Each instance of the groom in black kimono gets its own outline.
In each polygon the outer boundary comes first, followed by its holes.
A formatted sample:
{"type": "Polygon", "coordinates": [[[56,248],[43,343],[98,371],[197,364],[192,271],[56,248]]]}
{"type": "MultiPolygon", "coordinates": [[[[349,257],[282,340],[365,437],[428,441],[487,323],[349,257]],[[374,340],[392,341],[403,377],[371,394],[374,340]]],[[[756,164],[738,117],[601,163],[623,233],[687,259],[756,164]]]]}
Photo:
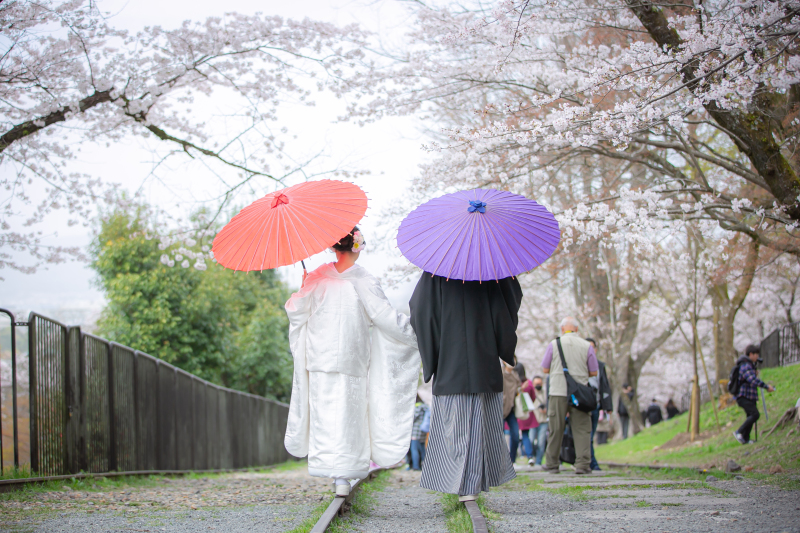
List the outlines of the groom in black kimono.
{"type": "Polygon", "coordinates": [[[433,399],[428,447],[420,484],[423,488],[459,495],[461,501],[475,499],[480,492],[514,479],[515,475],[503,433],[502,399],[503,381],[500,359],[513,366],[517,337],[518,313],[523,292],[516,278],[505,278],[498,281],[472,281],[450,280],[423,271],[410,301],[411,321],[419,344],[425,383],[433,379],[433,399]]]}

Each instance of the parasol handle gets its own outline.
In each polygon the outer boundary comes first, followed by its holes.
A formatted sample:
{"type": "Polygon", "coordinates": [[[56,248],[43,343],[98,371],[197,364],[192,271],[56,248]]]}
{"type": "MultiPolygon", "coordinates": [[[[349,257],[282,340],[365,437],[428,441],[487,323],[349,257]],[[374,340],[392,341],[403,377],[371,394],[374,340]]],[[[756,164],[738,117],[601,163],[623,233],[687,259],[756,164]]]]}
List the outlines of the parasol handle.
{"type": "Polygon", "coordinates": [[[301,260],[301,264],[303,268],[304,271],[302,279],[301,288],[305,286],[304,285],[306,278],[308,274],[307,273],[306,267],[303,260],[301,260]]]}

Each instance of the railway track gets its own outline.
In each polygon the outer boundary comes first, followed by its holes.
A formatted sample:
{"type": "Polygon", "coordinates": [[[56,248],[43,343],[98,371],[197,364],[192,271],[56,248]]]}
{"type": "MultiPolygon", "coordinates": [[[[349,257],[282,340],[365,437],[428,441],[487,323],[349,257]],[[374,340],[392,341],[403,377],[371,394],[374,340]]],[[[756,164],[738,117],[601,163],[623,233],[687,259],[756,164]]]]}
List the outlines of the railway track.
{"type": "MultiPolygon", "coordinates": [[[[335,497],[323,513],[315,525],[311,530],[311,533],[324,533],[336,516],[343,516],[349,509],[350,503],[364,483],[368,482],[372,479],[380,472],[388,469],[381,468],[371,471],[368,477],[358,481],[352,488],[348,497],[335,497]]],[[[488,533],[488,529],[485,517],[484,517],[475,501],[465,502],[465,506],[471,518],[474,533],[488,533]]]]}

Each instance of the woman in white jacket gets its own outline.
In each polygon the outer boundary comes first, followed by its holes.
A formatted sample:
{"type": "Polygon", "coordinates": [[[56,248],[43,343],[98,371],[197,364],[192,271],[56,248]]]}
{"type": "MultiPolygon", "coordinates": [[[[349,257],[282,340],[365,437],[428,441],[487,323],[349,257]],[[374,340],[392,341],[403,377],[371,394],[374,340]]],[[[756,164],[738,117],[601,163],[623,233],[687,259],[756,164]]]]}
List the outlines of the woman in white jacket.
{"type": "Polygon", "coordinates": [[[348,495],[350,487],[348,480],[362,478],[368,475],[370,460],[381,466],[390,466],[403,459],[409,447],[420,362],[416,338],[407,316],[396,312],[386,298],[377,279],[355,263],[366,244],[357,227],[333,247],[338,261],[324,265],[304,277],[302,288],[289,299],[285,306],[290,322],[289,339],[294,361],[293,387],[285,439],[286,451],[297,457],[308,456],[309,473],[313,476],[334,478],[337,496],[348,495]]]}

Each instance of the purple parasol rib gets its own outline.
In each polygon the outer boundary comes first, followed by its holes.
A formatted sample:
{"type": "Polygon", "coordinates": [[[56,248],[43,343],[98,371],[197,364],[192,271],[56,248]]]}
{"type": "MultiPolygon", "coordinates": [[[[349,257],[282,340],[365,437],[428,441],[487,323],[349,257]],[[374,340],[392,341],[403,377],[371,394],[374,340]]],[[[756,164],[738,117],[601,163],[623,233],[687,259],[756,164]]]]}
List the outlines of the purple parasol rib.
{"type": "Polygon", "coordinates": [[[476,189],[449,194],[429,201],[413,210],[401,223],[397,238],[398,246],[405,257],[427,272],[448,278],[475,281],[511,277],[531,270],[540,265],[553,254],[560,240],[560,229],[554,215],[536,201],[509,192],[490,189],[476,189]],[[485,202],[485,208],[472,206],[473,212],[468,211],[472,202],[485,202]]]}

